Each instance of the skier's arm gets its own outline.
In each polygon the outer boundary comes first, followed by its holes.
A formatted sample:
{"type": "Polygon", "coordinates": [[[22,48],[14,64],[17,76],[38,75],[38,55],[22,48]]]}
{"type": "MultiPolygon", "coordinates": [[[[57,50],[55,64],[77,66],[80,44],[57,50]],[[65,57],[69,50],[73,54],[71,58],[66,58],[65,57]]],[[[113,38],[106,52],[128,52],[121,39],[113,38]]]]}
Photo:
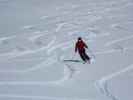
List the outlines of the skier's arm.
{"type": "Polygon", "coordinates": [[[75,48],[75,52],[77,52],[77,44],[76,42],[75,48]]]}
{"type": "Polygon", "coordinates": [[[84,43],[85,47],[88,48],[88,45],[87,47],[86,43],[84,43]]]}

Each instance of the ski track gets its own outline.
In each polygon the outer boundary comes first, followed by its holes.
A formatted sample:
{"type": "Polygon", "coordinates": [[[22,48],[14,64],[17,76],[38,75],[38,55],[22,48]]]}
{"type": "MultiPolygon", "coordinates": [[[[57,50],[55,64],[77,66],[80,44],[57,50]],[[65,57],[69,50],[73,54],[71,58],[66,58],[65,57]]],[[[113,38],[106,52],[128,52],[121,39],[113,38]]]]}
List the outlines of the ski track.
{"type": "MultiPolygon", "coordinates": [[[[95,84],[97,88],[101,91],[101,93],[107,96],[113,100],[117,100],[119,99],[115,99],[117,98],[109,92],[107,84],[108,80],[110,80],[115,77],[116,77],[121,74],[133,69],[133,64],[132,64],[127,67],[117,72],[111,74],[104,77],[99,80],[97,80],[95,84]]],[[[64,76],[61,80],[50,82],[21,82],[20,81],[18,82],[13,81],[15,82],[0,82],[0,85],[51,85],[49,84],[55,85],[59,84],[65,81],[66,80],[70,79],[72,73],[68,75],[64,75],[64,76]]],[[[17,95],[18,96],[10,95],[0,95],[0,97],[7,97],[11,98],[9,97],[18,98],[23,98],[23,95],[22,97],[17,95]]],[[[39,98],[41,97],[26,96],[26,97],[24,95],[24,98],[32,98],[33,97],[35,100],[35,98],[39,98]]],[[[69,70],[73,71],[74,70],[70,68],[72,67],[68,65],[66,65],[69,69],[69,70]]],[[[79,99],[74,99],[77,100],[81,100],[79,99]]],[[[63,100],[62,97],[61,100],[63,100]]],[[[83,100],[85,99],[80,99],[83,100]]],[[[55,99],[54,97],[53,99],[55,99]]],[[[59,98],[57,99],[59,100],[59,98]]],[[[68,98],[66,99],[68,100],[68,98]]],[[[72,100],[74,100],[73,98],[72,100]]]]}
{"type": "Polygon", "coordinates": [[[3,82],[5,81],[1,82],[0,80],[0,85],[38,85],[40,86],[43,85],[41,86],[46,85],[60,85],[64,82],[71,78],[70,75],[71,77],[71,72],[68,72],[70,71],[65,68],[64,69],[64,74],[63,78],[59,79],[61,80],[51,81],[44,82],[34,81],[30,81],[32,82],[26,81],[12,81],[8,82],[10,81],[3,82]]]}
{"type": "Polygon", "coordinates": [[[69,72],[70,71],[65,68],[64,69],[64,75],[61,79],[54,81],[41,82],[37,81],[30,81],[32,82],[28,81],[9,81],[11,82],[7,81],[2,81],[4,82],[0,81],[0,85],[37,85],[41,86],[42,84],[42,86],[47,85],[59,85],[64,84],[62,83],[70,79],[71,73],[69,72]]]}
{"type": "MultiPolygon", "coordinates": [[[[97,88],[101,91],[101,93],[107,96],[113,100],[119,100],[116,97],[109,92],[109,91],[107,83],[109,79],[110,80],[115,77],[116,77],[121,74],[133,69],[133,65],[131,65],[127,67],[126,68],[119,71],[106,76],[101,79],[97,81],[96,82],[95,84],[97,88]]],[[[14,81],[10,82],[0,82],[0,85],[51,85],[49,84],[54,85],[61,84],[63,82],[73,77],[75,70],[76,69],[73,69],[70,65],[66,64],[65,65],[69,70],[69,72],[63,71],[67,73],[67,75],[63,75],[65,76],[61,79],[56,81],[46,82],[23,82],[17,81],[19,82],[14,81]]],[[[17,98],[31,98],[36,99],[34,98],[41,99],[48,99],[57,100],[55,99],[59,100],[68,100],[68,98],[66,99],[61,98],[59,99],[59,98],[38,96],[26,96],[12,95],[8,95],[4,94],[6,95],[0,95],[0,97],[3,97],[8,98],[6,97],[12,98],[10,97],[17,98]]],[[[122,40],[127,40],[133,38],[133,36],[129,36],[131,37],[128,37],[110,42],[106,44],[108,46],[117,42],[124,41],[122,40]]],[[[115,50],[114,49],[110,50],[101,52],[95,52],[95,55],[104,54],[112,53],[117,51],[119,50],[115,50]]],[[[39,69],[40,68],[42,67],[35,67],[24,71],[13,71],[15,72],[19,72],[17,73],[24,72],[28,72],[39,69]]],[[[21,54],[22,55],[28,54],[30,53],[34,53],[38,51],[43,50],[44,48],[43,49],[42,48],[36,51],[31,51],[24,53],[21,54]]],[[[52,51],[61,46],[65,44],[61,44],[53,48],[52,51]]],[[[55,41],[55,40],[51,42],[48,47],[50,47],[55,41]]],[[[132,48],[128,49],[130,48],[126,48],[123,50],[133,50],[132,48]]],[[[87,100],[85,99],[74,99],[77,100],[87,100]]],[[[66,70],[65,67],[64,70],[66,70]]],[[[74,100],[73,97],[72,100],[74,100]]],[[[45,50],[46,48],[45,46],[45,48],[45,50]]],[[[20,57],[20,53],[19,55],[20,57]]]]}
{"type": "Polygon", "coordinates": [[[2,41],[12,39],[17,37],[15,35],[13,36],[1,37],[0,40],[1,43],[2,41]]]}
{"type": "MultiPolygon", "coordinates": [[[[31,72],[31,71],[35,71],[35,70],[41,69],[42,67],[44,67],[44,65],[50,65],[56,63],[56,61],[54,61],[54,57],[52,57],[53,59],[50,58],[50,59],[47,60],[45,62],[43,62],[41,64],[37,65],[36,67],[30,68],[25,70],[18,71],[18,70],[17,71],[2,71],[1,69],[0,73],[25,73],[25,72],[31,72]],[[49,61],[50,60],[50,62],[52,62],[52,63],[48,63],[49,61]],[[43,66],[42,65],[43,65],[43,66]]],[[[69,76],[69,78],[72,78],[76,70],[71,65],[68,65],[69,64],[63,63],[69,69],[69,75],[67,75],[67,80],[69,76]]],[[[113,52],[116,52],[116,50],[109,50],[109,51],[104,51],[104,52],[95,52],[96,55],[99,55],[99,54],[108,54],[108,53],[113,53],[113,52]]],[[[127,48],[127,50],[131,50],[127,48]]],[[[29,84],[27,83],[27,84],[29,84]]],[[[113,74],[114,75],[114,74],[113,74]]],[[[116,75],[116,74],[115,74],[116,75]]],[[[64,79],[63,79],[64,80],[64,79]]],[[[33,84],[34,84],[34,83],[33,84]]]]}
{"type": "Polygon", "coordinates": [[[64,82],[71,79],[73,74],[75,73],[73,73],[75,70],[71,68],[71,66],[65,64],[64,69],[64,75],[61,79],[54,81],[41,82],[37,81],[30,81],[32,82],[26,81],[9,81],[11,82],[7,81],[0,81],[0,85],[38,85],[40,86],[43,85],[41,86],[46,85],[60,85],[64,82]]]}
{"type": "MultiPolygon", "coordinates": [[[[72,68],[74,67],[70,65],[62,62],[64,66],[64,76],[59,80],[47,82],[31,81],[33,82],[25,81],[6,81],[0,81],[0,85],[37,85],[41,86],[46,85],[60,85],[64,82],[71,79],[75,75],[76,69],[72,68]]],[[[115,95],[112,94],[109,90],[108,85],[108,81],[128,71],[133,70],[133,63],[125,68],[111,74],[106,76],[95,82],[95,85],[98,90],[100,90],[100,94],[101,93],[113,100],[118,100],[115,95]]],[[[29,54],[31,54],[36,53],[41,51],[46,50],[48,55],[55,50],[61,47],[67,46],[68,45],[72,42],[62,43],[53,47],[54,44],[56,40],[56,37],[53,37],[53,38],[47,46],[39,48],[40,49],[34,50],[29,50],[24,52],[20,52],[14,51],[9,53],[1,54],[0,56],[1,58],[5,57],[5,58],[7,57],[11,59],[29,54]]],[[[35,99],[41,99],[60,100],[93,100],[92,98],[88,99],[72,98],[58,97],[40,96],[33,96],[27,95],[29,96],[24,95],[12,94],[0,94],[0,98],[12,98],[35,99]]],[[[55,57],[53,56],[52,58],[48,58],[47,60],[41,63],[34,67],[23,70],[6,71],[2,71],[1,69],[0,73],[22,73],[35,71],[44,67],[46,66],[44,65],[50,65],[55,63],[58,61],[55,61],[55,57]]],[[[39,20],[52,19],[52,21],[51,23],[51,21],[45,24],[56,24],[57,26],[57,28],[55,30],[55,32],[59,32],[64,25],[68,23],[65,22],[71,22],[71,17],[70,15],[68,19],[65,19],[64,23],[58,23],[58,18],[59,18],[66,15],[64,14],[60,15],[52,16],[51,17],[47,16],[42,16],[39,20]],[[54,21],[53,19],[57,19],[57,21],[54,21]]],[[[96,55],[100,55],[112,53],[122,51],[133,50],[133,48],[121,48],[120,46],[118,50],[113,49],[105,51],[90,52],[96,55]]],[[[109,46],[119,42],[128,40],[133,38],[133,34],[132,36],[130,36],[118,39],[105,43],[105,46],[109,46]]],[[[22,29],[25,30],[29,29],[33,29],[40,25],[41,24],[37,24],[35,25],[28,25],[23,27],[22,29]]],[[[74,16],[86,17],[90,15],[90,13],[94,13],[90,11],[90,12],[86,14],[82,13],[74,15],[71,15],[74,16]]],[[[90,23],[91,23],[100,19],[101,19],[101,17],[96,15],[91,15],[95,18],[93,19],[91,19],[90,23]]],[[[116,10],[121,9],[119,8],[109,8],[102,11],[96,12],[101,13],[107,11],[107,12],[115,9],[116,10]]],[[[0,38],[0,42],[4,40],[12,39],[13,38],[17,36],[12,36],[10,37],[6,37],[0,38]]],[[[40,35],[29,38],[29,40],[34,41],[42,35],[40,33],[40,35]]],[[[102,35],[98,36],[101,37],[108,36],[108,34],[103,34],[103,36],[102,35]]],[[[79,7],[74,5],[72,8],[74,8],[79,7]]],[[[3,2],[4,2],[4,0],[0,1],[3,2]]],[[[81,6],[80,10],[82,8],[81,6]]],[[[129,2],[128,5],[130,4],[129,2]]],[[[65,8],[64,10],[66,10],[65,8]]],[[[65,14],[67,15],[67,13],[65,14]]],[[[88,8],[88,5],[87,6],[88,8]]]]}
{"type": "Polygon", "coordinates": [[[126,37],[114,40],[109,42],[105,44],[105,46],[109,46],[119,42],[124,41],[131,39],[133,39],[133,35],[126,37]]]}
{"type": "Polygon", "coordinates": [[[58,25],[55,31],[56,32],[60,31],[61,28],[66,24],[68,23],[58,23],[60,24],[56,24],[58,25]]]}
{"type": "MultiPolygon", "coordinates": [[[[49,59],[47,59],[47,60],[41,63],[42,63],[37,65],[37,66],[23,70],[14,70],[14,71],[7,71],[7,70],[6,71],[2,70],[0,71],[0,73],[26,73],[26,72],[31,72],[43,68],[46,65],[47,66],[47,65],[51,65],[57,62],[55,61],[54,55],[53,58],[50,57],[49,59]],[[50,61],[51,63],[48,63],[50,61]],[[52,59],[54,59],[52,60],[52,59]],[[42,66],[43,65],[43,66],[42,66]]],[[[118,49],[118,50],[114,50],[113,48],[112,50],[108,50],[108,51],[94,52],[95,55],[93,55],[91,54],[91,56],[93,56],[95,60],[95,57],[97,55],[109,54],[109,53],[120,52],[121,50],[118,49]]],[[[70,65],[64,63],[69,68],[72,73],[71,74],[74,72],[74,69],[71,69],[72,67],[70,67],[70,65]]],[[[125,50],[121,52],[124,52],[128,50],[133,50],[133,48],[124,48],[123,50],[125,50]]],[[[50,53],[49,54],[50,54],[50,53]]]]}
{"type": "MultiPolygon", "coordinates": [[[[54,60],[52,61],[51,58],[48,59],[40,64],[34,67],[23,70],[19,70],[9,71],[5,70],[7,71],[1,70],[0,69],[0,73],[20,73],[31,72],[42,68],[42,64],[44,68],[45,65],[50,65],[55,63],[57,61],[53,61],[56,59],[52,59],[54,60]],[[50,62],[53,62],[51,63],[48,63],[50,59],[50,62]]],[[[110,51],[99,52],[95,52],[95,55],[107,54],[116,52],[116,50],[108,50],[110,51]]],[[[65,65],[68,66],[70,65],[65,65]]],[[[67,67],[69,68],[71,67],[67,67]]],[[[71,70],[72,69],[70,69],[70,70],[71,70]]]]}
{"type": "MultiPolygon", "coordinates": [[[[11,95],[7,94],[2,94],[1,93],[0,98],[17,98],[30,99],[43,99],[48,100],[46,99],[51,100],[89,100],[87,99],[83,99],[72,97],[73,98],[68,97],[70,98],[64,97],[55,97],[41,96],[31,96],[21,95],[9,94],[11,95]]],[[[91,100],[93,100],[92,98],[91,100]]]]}
{"type": "MultiPolygon", "coordinates": [[[[64,83],[66,81],[72,79],[73,75],[74,75],[76,70],[73,68],[72,67],[72,66],[65,63],[61,62],[64,66],[64,76],[59,80],[53,81],[45,82],[31,81],[33,82],[25,81],[21,82],[23,81],[12,81],[8,82],[10,81],[3,82],[5,81],[1,82],[0,80],[0,85],[39,85],[39,86],[43,85],[41,86],[46,85],[60,85],[64,83]]],[[[33,71],[33,70],[37,70],[38,68],[42,68],[40,67],[34,67],[36,68],[32,68],[30,69],[25,71],[26,72],[33,71]]],[[[24,72],[24,71],[15,71],[17,72],[21,73],[19,72],[24,72]]],[[[47,65],[47,64],[43,62],[41,65],[43,65],[43,63],[47,65]]],[[[53,60],[50,61],[54,61],[54,57],[53,60]]],[[[59,58],[58,60],[60,60],[59,58]]],[[[56,60],[55,62],[57,62],[56,60]]]]}
{"type": "Polygon", "coordinates": [[[28,29],[32,29],[36,27],[36,25],[26,25],[22,27],[22,30],[28,29]]]}
{"type": "Polygon", "coordinates": [[[34,35],[36,36],[29,37],[29,40],[34,42],[36,39],[42,36],[45,36],[42,34],[38,34],[40,35],[34,35]]]}
{"type": "MultiPolygon", "coordinates": [[[[64,62],[64,65],[68,68],[69,72],[68,73],[70,74],[67,74],[67,78],[69,79],[73,78],[73,75],[77,72],[76,69],[75,69],[70,65],[64,62]]],[[[66,72],[68,71],[63,71],[66,72]]]]}
{"type": "MultiPolygon", "coordinates": [[[[36,50],[29,50],[22,52],[17,51],[13,50],[12,52],[0,54],[0,57],[5,58],[3,57],[9,58],[13,58],[23,56],[29,54],[35,53],[45,50],[47,50],[47,54],[49,54],[56,49],[62,47],[62,46],[68,48],[69,48],[69,47],[65,45],[69,45],[72,43],[70,42],[62,43],[55,46],[53,46],[56,40],[57,40],[56,37],[53,37],[52,41],[46,46],[40,48],[36,50]]],[[[37,36],[35,36],[30,38],[29,40],[32,40],[30,39],[34,40],[39,37],[42,36],[41,34],[37,36]]],[[[13,38],[17,36],[13,36],[11,37],[6,37],[0,39],[3,40],[13,38]]],[[[108,34],[102,34],[102,36],[98,36],[100,37],[98,38],[110,35],[108,34]]],[[[72,42],[74,42],[73,40],[72,42]]]]}
{"type": "Polygon", "coordinates": [[[115,72],[102,78],[99,80],[97,80],[95,84],[97,88],[101,91],[101,93],[107,96],[113,100],[118,100],[115,96],[110,93],[107,85],[108,85],[107,82],[113,78],[114,78],[128,71],[133,70],[133,64],[130,65],[123,69],[117,72],[115,72]]]}
{"type": "Polygon", "coordinates": [[[74,41],[68,41],[70,42],[61,43],[57,45],[50,48],[49,49],[47,52],[47,54],[49,54],[59,48],[71,45],[71,43],[74,41]]]}
{"type": "Polygon", "coordinates": [[[60,85],[64,82],[72,78],[72,76],[71,78],[72,74],[71,70],[73,69],[69,69],[65,64],[64,69],[64,75],[61,79],[54,81],[41,82],[37,81],[30,81],[32,82],[26,81],[9,81],[11,82],[7,81],[0,81],[0,85],[40,85],[38,86],[45,85],[60,85]],[[65,68],[65,66],[66,66],[66,67],[65,68]]]}
{"type": "Polygon", "coordinates": [[[7,71],[2,70],[1,69],[0,73],[25,73],[35,71],[44,67],[47,66],[51,65],[57,62],[55,59],[55,56],[51,57],[53,58],[49,57],[46,61],[43,61],[43,62],[39,64],[34,67],[29,68],[22,70],[20,70],[8,71],[6,70],[7,71]],[[50,62],[50,63],[49,64],[49,62],[50,62]]]}
{"type": "MultiPolygon", "coordinates": [[[[22,81],[24,82],[18,81],[9,81],[11,82],[7,81],[9,82],[3,82],[5,81],[1,82],[0,80],[0,85],[60,85],[64,82],[72,78],[73,75],[75,71],[75,69],[74,69],[69,65],[62,62],[60,63],[63,63],[64,67],[64,74],[63,78],[62,78],[59,80],[47,82],[43,82],[33,81],[35,82],[31,81],[33,82],[25,81],[26,82],[22,81]]],[[[30,72],[41,68],[45,66],[43,65],[48,65],[48,63],[48,62],[52,62],[54,63],[49,63],[49,64],[53,64],[57,62],[54,57],[52,60],[51,58],[49,59],[50,61],[47,61],[47,63],[45,62],[42,63],[37,66],[39,67],[34,67],[26,70],[24,71],[12,71],[13,73],[17,73],[15,72],[19,73],[30,72]]],[[[6,71],[6,73],[12,72],[10,71],[6,71]]],[[[1,72],[3,72],[2,70],[1,72]]]]}
{"type": "Polygon", "coordinates": [[[29,54],[38,53],[36,52],[41,52],[41,51],[49,49],[55,42],[56,41],[56,37],[53,37],[52,41],[46,46],[40,48],[36,50],[28,50],[23,52],[15,51],[15,50],[11,52],[3,54],[0,55],[0,57],[4,58],[3,57],[9,58],[13,58],[23,56],[29,54]]]}
{"type": "Polygon", "coordinates": [[[41,16],[40,19],[43,20],[47,19],[49,17],[47,16],[43,15],[45,16],[41,16]]]}

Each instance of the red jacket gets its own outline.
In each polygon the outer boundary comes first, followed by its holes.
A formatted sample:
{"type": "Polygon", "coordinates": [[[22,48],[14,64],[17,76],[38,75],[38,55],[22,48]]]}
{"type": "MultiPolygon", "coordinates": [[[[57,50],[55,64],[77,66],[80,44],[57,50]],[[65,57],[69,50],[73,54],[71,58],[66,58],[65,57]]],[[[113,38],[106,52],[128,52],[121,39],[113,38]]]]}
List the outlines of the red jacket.
{"type": "Polygon", "coordinates": [[[88,47],[83,40],[80,40],[79,42],[78,40],[75,46],[75,51],[76,53],[78,49],[79,52],[81,52],[85,51],[85,48],[89,48],[88,47]]]}

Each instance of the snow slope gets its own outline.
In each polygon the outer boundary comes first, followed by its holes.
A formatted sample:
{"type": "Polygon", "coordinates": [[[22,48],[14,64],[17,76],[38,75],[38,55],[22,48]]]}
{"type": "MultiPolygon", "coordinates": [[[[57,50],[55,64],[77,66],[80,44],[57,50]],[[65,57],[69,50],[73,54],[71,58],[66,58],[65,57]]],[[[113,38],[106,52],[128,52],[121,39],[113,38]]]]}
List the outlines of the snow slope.
{"type": "Polygon", "coordinates": [[[133,0],[0,0],[0,69],[0,100],[132,100],[133,96],[132,97],[133,87],[132,85],[133,81],[133,44],[133,27],[133,16],[132,12],[133,6],[133,0]],[[89,48],[87,52],[93,59],[92,64],[86,64],[71,62],[63,62],[62,59],[72,59],[79,60],[79,55],[74,53],[74,44],[78,36],[82,36],[87,43],[89,48]]]}

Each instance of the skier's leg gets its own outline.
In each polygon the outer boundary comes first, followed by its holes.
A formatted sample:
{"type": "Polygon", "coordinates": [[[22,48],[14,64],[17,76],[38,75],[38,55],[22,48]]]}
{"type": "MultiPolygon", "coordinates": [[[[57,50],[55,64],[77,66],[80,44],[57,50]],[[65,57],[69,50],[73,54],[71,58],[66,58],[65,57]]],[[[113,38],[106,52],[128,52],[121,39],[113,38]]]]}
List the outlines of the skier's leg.
{"type": "Polygon", "coordinates": [[[83,52],[79,52],[79,54],[81,58],[85,63],[86,61],[86,59],[83,52]]]}
{"type": "Polygon", "coordinates": [[[88,60],[90,60],[90,58],[85,52],[85,58],[88,60]]]}
{"type": "Polygon", "coordinates": [[[85,60],[89,62],[90,64],[90,58],[85,51],[84,54],[85,60]]]}

